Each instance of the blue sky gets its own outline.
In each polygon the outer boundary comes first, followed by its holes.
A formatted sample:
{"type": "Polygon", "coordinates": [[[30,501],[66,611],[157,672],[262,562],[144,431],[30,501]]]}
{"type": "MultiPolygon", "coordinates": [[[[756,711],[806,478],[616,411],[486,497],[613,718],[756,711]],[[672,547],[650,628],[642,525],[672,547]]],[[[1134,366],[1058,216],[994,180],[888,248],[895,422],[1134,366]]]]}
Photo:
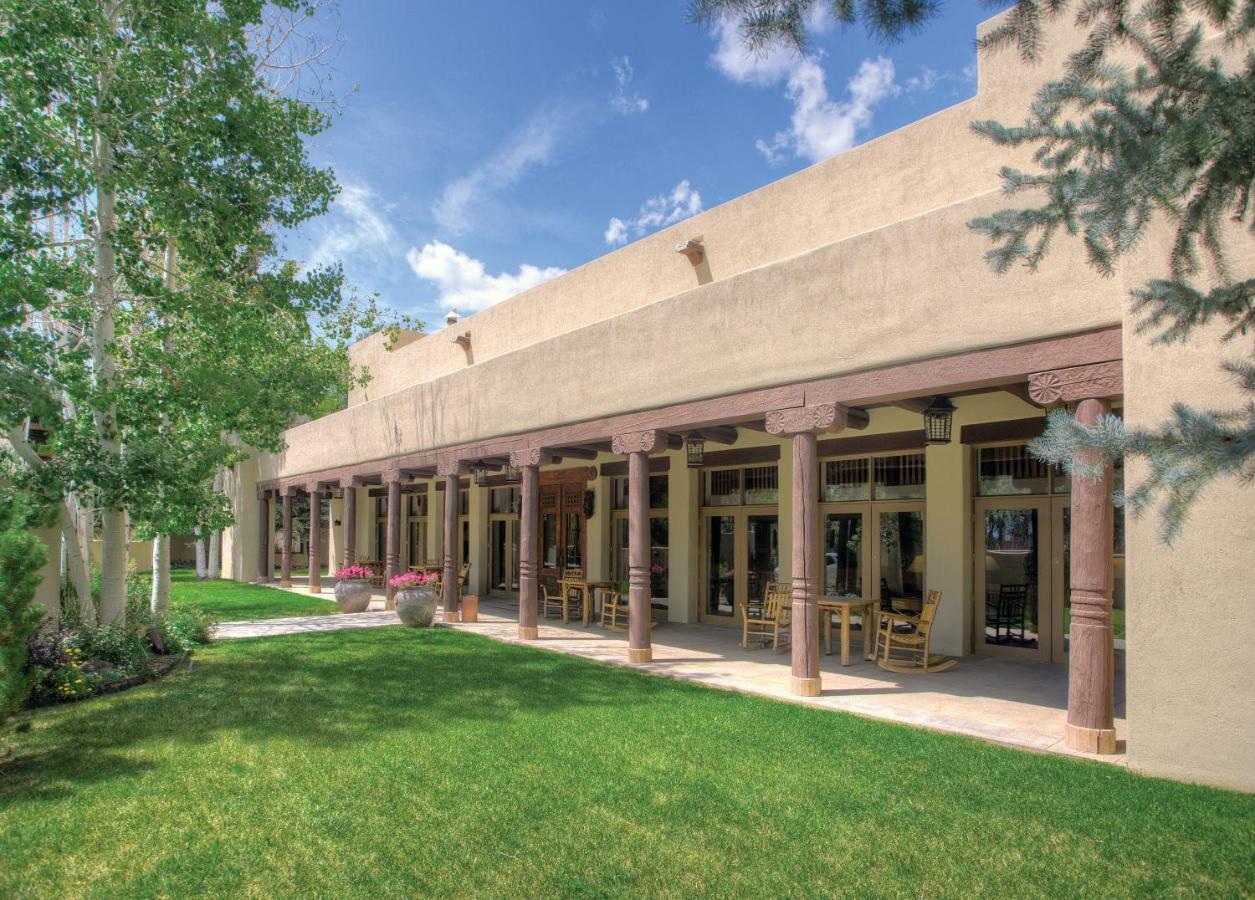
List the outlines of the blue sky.
{"type": "Polygon", "coordinates": [[[341,4],[339,27],[344,39],[331,74],[340,92],[356,86],[329,131],[310,142],[313,159],[336,170],[344,191],[328,215],[305,225],[289,241],[288,252],[308,263],[340,260],[355,287],[379,294],[383,303],[438,327],[450,305],[466,315],[680,219],[721,203],[971,96],[975,91],[975,27],[991,12],[975,3],[948,10],[927,32],[892,46],[879,45],[858,29],[821,26],[807,58],[782,50],[767,56],[747,54],[730,29],[713,31],[686,24],[683,0],[453,4],[350,0],[341,4]]]}

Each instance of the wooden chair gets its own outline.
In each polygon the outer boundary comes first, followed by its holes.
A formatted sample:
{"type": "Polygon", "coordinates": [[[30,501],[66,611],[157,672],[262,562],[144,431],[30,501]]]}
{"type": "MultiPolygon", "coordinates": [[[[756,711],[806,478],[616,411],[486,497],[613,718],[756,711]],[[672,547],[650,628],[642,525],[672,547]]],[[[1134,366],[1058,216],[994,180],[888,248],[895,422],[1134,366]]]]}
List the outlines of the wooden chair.
{"type": "Polygon", "coordinates": [[[1028,584],[1004,584],[999,587],[997,597],[987,596],[986,615],[986,627],[994,627],[993,643],[1010,643],[1014,628],[1019,630],[1018,640],[1023,644],[1025,636],[1025,617],[1028,599],[1028,584]]]}
{"type": "Polygon", "coordinates": [[[544,618],[561,618],[565,593],[561,586],[553,587],[543,581],[540,586],[541,590],[540,604],[540,615],[544,618]],[[551,609],[554,611],[551,617],[551,609]]]}
{"type": "Polygon", "coordinates": [[[902,673],[931,673],[943,671],[950,668],[956,663],[956,659],[938,655],[930,655],[929,644],[931,629],[942,595],[942,591],[929,591],[920,614],[915,616],[894,612],[880,612],[877,632],[876,659],[878,665],[885,670],[902,673]],[[900,627],[905,625],[914,626],[914,631],[900,627]],[[894,650],[906,656],[893,657],[894,650]]]}
{"type": "Polygon", "coordinates": [[[628,619],[628,605],[626,600],[618,590],[603,589],[600,593],[601,599],[601,626],[608,629],[621,631],[625,630],[628,619]],[[621,618],[623,625],[619,624],[621,618]]]}
{"type": "Polygon", "coordinates": [[[464,563],[459,570],[456,583],[456,595],[460,596],[468,578],[471,567],[470,563],[464,563]]]}
{"type": "Polygon", "coordinates": [[[789,638],[791,619],[791,590],[789,584],[782,582],[766,582],[762,604],[742,603],[743,634],[742,647],[751,650],[751,638],[757,639],[759,647],[766,646],[769,640],[774,650],[780,651],[780,640],[782,636],[789,638]]]}

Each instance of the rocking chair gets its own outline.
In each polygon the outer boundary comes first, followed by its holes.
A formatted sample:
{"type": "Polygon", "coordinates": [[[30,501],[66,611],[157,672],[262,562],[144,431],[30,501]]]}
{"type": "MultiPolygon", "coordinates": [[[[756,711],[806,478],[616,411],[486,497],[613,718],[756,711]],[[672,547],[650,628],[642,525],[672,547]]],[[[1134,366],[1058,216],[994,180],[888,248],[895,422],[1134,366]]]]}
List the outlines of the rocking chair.
{"type": "Polygon", "coordinates": [[[920,614],[916,616],[895,612],[880,612],[877,632],[876,661],[881,668],[898,673],[931,673],[943,671],[952,667],[957,662],[954,658],[929,654],[930,633],[942,595],[942,591],[929,591],[920,614]],[[901,626],[914,626],[914,631],[901,626]],[[905,655],[894,656],[895,651],[905,655]]]}
{"type": "Polygon", "coordinates": [[[780,636],[789,637],[791,621],[791,591],[788,583],[778,582],[768,582],[764,592],[763,603],[759,604],[742,603],[741,608],[743,624],[743,639],[740,646],[745,649],[751,649],[751,638],[757,639],[758,646],[764,647],[770,642],[774,650],[780,651],[780,636]]]}

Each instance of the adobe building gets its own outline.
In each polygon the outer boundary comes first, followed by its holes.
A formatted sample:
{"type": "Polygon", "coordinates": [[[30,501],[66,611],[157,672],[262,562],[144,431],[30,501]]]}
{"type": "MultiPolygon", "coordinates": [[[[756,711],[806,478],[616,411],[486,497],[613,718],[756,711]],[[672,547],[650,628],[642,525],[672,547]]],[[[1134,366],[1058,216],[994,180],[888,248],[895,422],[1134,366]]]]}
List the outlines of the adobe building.
{"type": "MultiPolygon", "coordinates": [[[[274,538],[295,495],[314,497],[330,511],[308,548],[329,572],[350,559],[373,561],[391,572],[432,562],[450,573],[469,562],[468,593],[507,600],[517,612],[520,638],[537,638],[537,597],[570,570],[622,589],[629,605],[629,660],[651,659],[651,619],[731,628],[772,582],[792,585],[792,692],[805,696],[821,691],[818,603],[825,597],[858,597],[919,610],[928,592],[941,591],[930,649],[963,660],[989,655],[1050,667],[1069,683],[1065,743],[1081,753],[1125,752],[1136,771],[1239,788],[1255,789],[1255,701],[1248,636],[1255,633],[1255,517],[1250,494],[1234,480],[1216,480],[1195,505],[1184,534],[1169,548],[1158,541],[1156,516],[1127,517],[1109,501],[1122,479],[1139,480],[1140,465],[1076,480],[1035,460],[1025,448],[1055,408],[1088,421],[1111,410],[1132,424],[1158,424],[1176,401],[1220,405],[1239,396],[1219,372],[1219,343],[1203,335],[1184,346],[1153,348],[1128,308],[1129,290],[1164,271],[1167,240],[1149,241],[1108,279],[1087,266],[1080,241],[1060,237],[1040,271],[995,275],[983,260],[990,243],[966,224],[1007,205],[997,172],[1003,164],[1032,165],[972,133],[973,120],[1022,121],[1039,83],[1059,71],[1075,35],[1069,24],[1053,33],[1046,60],[1026,67],[1013,51],[981,56],[977,94],[966,101],[624,247],[439,332],[406,335],[389,351],[379,335],[354,345],[351,356],[374,376],[340,411],[288,430],[285,451],[241,463],[232,478],[237,524],[224,540],[224,571],[236,580],[269,582],[290,562],[274,538]],[[1117,747],[1115,714],[1128,732],[1117,747]]],[[[447,617],[457,620],[454,578],[445,577],[447,617]]],[[[944,673],[911,677],[944,691],[944,673]]]]}

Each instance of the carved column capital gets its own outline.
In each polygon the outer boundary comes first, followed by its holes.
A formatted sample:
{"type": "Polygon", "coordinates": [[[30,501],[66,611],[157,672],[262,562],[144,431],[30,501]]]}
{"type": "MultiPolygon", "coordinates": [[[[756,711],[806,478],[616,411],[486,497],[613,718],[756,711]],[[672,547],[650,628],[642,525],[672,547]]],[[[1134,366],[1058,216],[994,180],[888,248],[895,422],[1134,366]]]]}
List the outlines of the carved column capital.
{"type": "Polygon", "coordinates": [[[1100,399],[1120,396],[1123,392],[1122,360],[1037,372],[1028,377],[1028,394],[1032,401],[1043,406],[1074,402],[1086,399],[1100,399]]]}
{"type": "Polygon", "coordinates": [[[521,468],[531,466],[537,466],[541,464],[541,452],[540,448],[524,448],[510,451],[510,465],[516,468],[521,468]]]}
{"type": "Polygon", "coordinates": [[[629,454],[639,452],[649,453],[657,449],[666,449],[670,436],[667,432],[657,429],[651,429],[617,435],[612,438],[612,452],[616,454],[629,454]]]}
{"type": "Polygon", "coordinates": [[[838,404],[823,403],[811,405],[771,411],[766,415],[766,430],[772,435],[791,435],[844,427],[848,420],[848,409],[838,404]]]}
{"type": "Polygon", "coordinates": [[[437,475],[442,477],[457,476],[461,473],[461,462],[456,459],[445,459],[443,460],[438,460],[436,467],[437,475]]]}

